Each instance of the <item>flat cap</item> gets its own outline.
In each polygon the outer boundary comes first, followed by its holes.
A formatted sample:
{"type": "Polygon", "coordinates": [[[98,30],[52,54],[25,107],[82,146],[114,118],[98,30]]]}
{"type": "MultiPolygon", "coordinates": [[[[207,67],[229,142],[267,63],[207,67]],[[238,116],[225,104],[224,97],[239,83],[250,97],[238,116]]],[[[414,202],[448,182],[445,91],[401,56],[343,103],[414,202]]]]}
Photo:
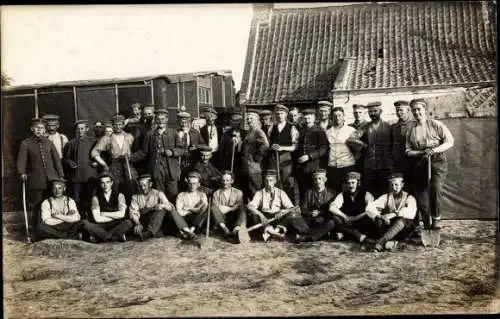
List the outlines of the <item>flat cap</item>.
{"type": "Polygon", "coordinates": [[[108,121],[108,122],[103,123],[103,126],[106,127],[112,127],[112,123],[108,121]]]}
{"type": "Polygon", "coordinates": [[[151,174],[143,174],[139,176],[138,179],[138,180],[147,179],[152,179],[152,178],[151,174]]]}
{"type": "Polygon", "coordinates": [[[193,171],[189,172],[189,173],[187,177],[190,178],[196,178],[201,179],[201,177],[200,173],[199,173],[196,171],[193,171]]]}
{"type": "Polygon", "coordinates": [[[43,119],[47,121],[52,121],[56,120],[56,121],[60,120],[60,116],[52,114],[47,114],[41,117],[43,118],[43,119]]]}
{"type": "Polygon", "coordinates": [[[348,172],[345,176],[345,179],[346,181],[352,179],[354,179],[360,181],[361,179],[361,174],[357,172],[351,171],[352,172],[348,172]]]}
{"type": "Polygon", "coordinates": [[[88,125],[89,123],[89,121],[85,119],[82,119],[75,121],[74,126],[76,126],[80,124],[84,124],[88,125]]]}
{"type": "Polygon", "coordinates": [[[240,120],[242,119],[242,115],[238,113],[234,113],[231,115],[231,119],[234,120],[240,120]]]}
{"type": "Polygon", "coordinates": [[[98,175],[99,180],[100,179],[106,177],[108,177],[112,179],[113,181],[113,177],[112,174],[108,171],[104,171],[102,172],[98,175]]]}
{"type": "Polygon", "coordinates": [[[395,179],[404,179],[404,177],[403,173],[398,172],[390,174],[387,178],[387,180],[390,180],[388,181],[395,179]]]}
{"type": "Polygon", "coordinates": [[[259,115],[260,112],[258,110],[254,109],[247,109],[246,112],[247,116],[248,114],[252,114],[259,115]]]}
{"type": "Polygon", "coordinates": [[[123,115],[119,114],[116,114],[112,116],[111,119],[112,122],[116,122],[125,121],[125,117],[123,115]]]}
{"type": "Polygon", "coordinates": [[[312,176],[317,175],[325,175],[326,177],[327,171],[324,169],[318,168],[320,169],[315,169],[312,174],[314,175],[312,176]]]}
{"type": "Polygon", "coordinates": [[[191,114],[190,114],[187,112],[180,112],[177,114],[178,118],[184,118],[186,119],[191,118],[191,114]]]}
{"type": "Polygon", "coordinates": [[[366,108],[366,106],[362,104],[353,104],[352,107],[353,109],[362,108],[366,108]]]}
{"type": "Polygon", "coordinates": [[[372,102],[367,104],[367,108],[377,107],[381,107],[382,103],[378,101],[374,102],[372,102]]]}
{"type": "Polygon", "coordinates": [[[159,109],[155,109],[154,113],[157,114],[168,114],[168,110],[165,108],[157,108],[159,109]]]}
{"type": "Polygon", "coordinates": [[[155,106],[153,105],[147,105],[143,107],[143,111],[145,109],[155,109],[155,106]]]}
{"type": "Polygon", "coordinates": [[[344,112],[344,108],[339,106],[335,107],[332,109],[332,112],[341,111],[343,114],[344,112]]]}
{"type": "Polygon", "coordinates": [[[44,126],[46,123],[46,121],[42,118],[32,118],[31,123],[31,125],[43,124],[44,126]]]}
{"type": "Polygon", "coordinates": [[[198,149],[201,153],[210,153],[211,155],[212,151],[212,148],[210,146],[204,145],[200,145],[199,144],[198,149]]]}
{"type": "Polygon", "coordinates": [[[272,115],[272,112],[269,110],[263,110],[259,112],[259,115],[262,116],[266,116],[270,115],[268,116],[272,115]]]}
{"type": "Polygon", "coordinates": [[[313,109],[305,109],[301,112],[305,115],[308,114],[314,114],[317,112],[313,109]]]}
{"type": "Polygon", "coordinates": [[[202,112],[204,114],[213,114],[217,115],[218,114],[216,110],[215,109],[211,107],[206,107],[208,108],[204,108],[202,112]]]}
{"type": "Polygon", "coordinates": [[[319,101],[318,104],[319,108],[323,107],[327,107],[330,108],[334,105],[331,102],[327,101],[319,101]]]}
{"type": "Polygon", "coordinates": [[[263,175],[266,176],[275,176],[277,175],[277,171],[273,169],[266,169],[268,170],[264,170],[263,175]]]}
{"type": "Polygon", "coordinates": [[[274,108],[274,112],[282,111],[289,112],[288,106],[287,108],[285,105],[281,104],[277,104],[274,108]]]}
{"type": "Polygon", "coordinates": [[[422,106],[427,107],[427,102],[423,99],[419,98],[421,99],[415,99],[411,100],[410,105],[410,106],[414,107],[412,106],[419,105],[424,105],[422,106]]]}
{"type": "Polygon", "coordinates": [[[410,103],[407,101],[401,100],[397,100],[399,101],[394,102],[394,106],[396,107],[401,106],[410,106],[410,103]]]}
{"type": "Polygon", "coordinates": [[[65,184],[67,183],[67,180],[63,178],[55,178],[51,180],[51,183],[54,184],[58,183],[65,184]]]}

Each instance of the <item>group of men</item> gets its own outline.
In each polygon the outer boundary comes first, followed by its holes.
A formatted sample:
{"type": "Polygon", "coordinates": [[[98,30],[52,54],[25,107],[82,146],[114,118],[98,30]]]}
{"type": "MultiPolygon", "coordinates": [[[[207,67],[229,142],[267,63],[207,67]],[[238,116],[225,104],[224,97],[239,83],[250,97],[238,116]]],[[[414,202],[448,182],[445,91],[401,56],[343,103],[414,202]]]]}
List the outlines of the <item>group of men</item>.
{"type": "Polygon", "coordinates": [[[185,111],[177,113],[178,127],[169,128],[167,109],[132,104],[130,118],[117,114],[111,118],[111,132],[103,132],[101,123],[94,123],[94,136],[89,135],[90,125],[85,119],[75,122],[76,137],[70,140],[58,131],[60,118],[53,114],[32,120],[32,135],[21,143],[17,167],[23,181],[28,185],[30,204],[32,236],[64,238],[84,238],[91,241],[126,241],[129,234],[135,234],[142,240],[167,234],[177,235],[188,240],[196,239],[208,222],[229,240],[243,238],[246,230],[251,229],[249,236],[267,241],[271,237],[299,242],[351,238],[377,251],[395,248],[396,239],[402,239],[413,233],[421,218],[425,228],[440,228],[440,212],[441,190],[447,168],[444,152],[453,146],[453,137],[444,124],[426,117],[427,103],[422,99],[394,102],[399,121],[391,125],[381,119],[382,105],[378,102],[353,105],[354,123],[346,125],[343,107],[334,107],[329,101],[319,101],[317,109],[298,110],[278,103],[272,111],[245,110],[246,129],[241,128],[242,114],[233,113],[227,126],[216,125],[217,113],[212,107],[202,111],[206,124],[199,129],[193,128],[191,115],[185,111]],[[366,108],[371,121],[364,121],[366,108]]]}

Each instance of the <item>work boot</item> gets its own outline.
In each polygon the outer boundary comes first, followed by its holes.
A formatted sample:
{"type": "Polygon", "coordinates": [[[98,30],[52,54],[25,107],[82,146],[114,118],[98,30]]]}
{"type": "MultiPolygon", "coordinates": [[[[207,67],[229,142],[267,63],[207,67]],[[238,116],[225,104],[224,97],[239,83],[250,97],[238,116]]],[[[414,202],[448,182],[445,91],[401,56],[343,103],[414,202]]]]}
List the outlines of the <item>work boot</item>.
{"type": "Polygon", "coordinates": [[[438,230],[442,228],[441,224],[441,220],[437,218],[433,218],[432,222],[431,229],[438,230]]]}
{"type": "Polygon", "coordinates": [[[148,231],[143,232],[141,238],[142,241],[144,241],[148,239],[153,237],[153,235],[151,231],[147,230],[148,231]]]}

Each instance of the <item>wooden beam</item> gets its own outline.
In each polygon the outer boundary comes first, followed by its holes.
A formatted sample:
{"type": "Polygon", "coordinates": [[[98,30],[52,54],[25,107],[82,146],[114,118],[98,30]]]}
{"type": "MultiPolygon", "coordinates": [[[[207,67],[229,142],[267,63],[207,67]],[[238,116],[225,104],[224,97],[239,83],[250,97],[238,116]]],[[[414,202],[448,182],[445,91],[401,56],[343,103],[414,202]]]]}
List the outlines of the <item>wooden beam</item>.
{"type": "Polygon", "coordinates": [[[35,112],[35,117],[38,118],[39,116],[38,98],[38,90],[36,87],[34,90],[35,112]]]}
{"type": "Polygon", "coordinates": [[[114,85],[115,89],[115,103],[116,113],[119,113],[119,107],[118,90],[118,84],[116,84],[114,85]]]}
{"type": "Polygon", "coordinates": [[[74,107],[75,121],[78,120],[78,110],[77,105],[78,107],[77,98],[77,91],[75,85],[73,88],[73,97],[74,107]]]}

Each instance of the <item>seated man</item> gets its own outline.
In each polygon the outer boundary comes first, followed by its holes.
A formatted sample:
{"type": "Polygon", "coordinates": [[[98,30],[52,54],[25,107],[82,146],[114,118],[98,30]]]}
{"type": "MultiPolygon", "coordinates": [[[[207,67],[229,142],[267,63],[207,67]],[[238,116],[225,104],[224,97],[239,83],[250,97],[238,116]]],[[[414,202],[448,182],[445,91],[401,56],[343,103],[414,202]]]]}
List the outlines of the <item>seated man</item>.
{"type": "Polygon", "coordinates": [[[201,144],[198,148],[201,154],[201,158],[199,162],[194,165],[194,171],[198,172],[201,177],[200,182],[202,186],[207,187],[211,189],[217,189],[220,184],[221,172],[209,161],[212,157],[212,148],[201,144]]]}
{"type": "Polygon", "coordinates": [[[287,226],[290,226],[299,233],[308,233],[310,230],[305,221],[300,214],[300,208],[293,205],[286,192],[276,187],[277,178],[276,177],[277,173],[276,170],[267,170],[264,174],[264,188],[256,192],[252,200],[248,203],[247,208],[250,214],[249,216],[253,224],[263,223],[265,226],[262,236],[265,242],[272,235],[278,238],[284,238],[287,231],[287,226]],[[282,215],[284,216],[279,218],[269,225],[269,219],[282,215]]]}
{"type": "Polygon", "coordinates": [[[95,235],[102,241],[126,241],[126,237],[125,232],[133,226],[131,220],[125,220],[125,215],[127,207],[124,195],[112,189],[114,181],[110,173],[108,172],[104,172],[99,175],[99,181],[100,187],[92,198],[91,205],[91,209],[93,220],[99,230],[95,235]]]}
{"type": "Polygon", "coordinates": [[[222,174],[222,187],[213,193],[213,200],[211,208],[212,215],[217,225],[219,225],[226,235],[235,234],[242,225],[246,224],[246,208],[243,204],[243,195],[242,191],[232,187],[234,180],[232,171],[225,170],[222,174]],[[232,231],[229,230],[230,227],[232,231]]]}
{"type": "Polygon", "coordinates": [[[133,222],[133,226],[131,223],[129,230],[132,226],[135,233],[141,238],[141,241],[160,235],[160,231],[166,211],[172,212],[174,210],[174,206],[169,202],[166,196],[163,192],[152,188],[152,177],[148,174],[144,174],[138,178],[139,193],[132,196],[129,212],[130,218],[133,222]],[[147,231],[143,231],[145,227],[147,231]]]}
{"type": "Polygon", "coordinates": [[[207,216],[208,202],[207,195],[203,192],[199,190],[201,177],[199,173],[194,171],[189,173],[187,177],[188,189],[187,191],[179,193],[176,200],[176,207],[177,211],[184,219],[190,227],[189,229],[191,233],[197,233],[201,232],[203,223],[205,222],[207,216]]]}
{"type": "Polygon", "coordinates": [[[413,222],[416,215],[417,209],[416,199],[405,191],[402,190],[404,186],[404,179],[402,173],[394,173],[388,177],[390,192],[381,196],[374,201],[369,203],[366,208],[366,214],[375,222],[373,227],[377,230],[377,240],[374,246],[374,251],[381,251],[384,249],[392,249],[397,245],[397,241],[392,241],[395,237],[403,238],[408,235],[414,226],[413,222]]]}
{"type": "Polygon", "coordinates": [[[303,235],[299,235],[295,238],[297,242],[310,241],[315,241],[319,240],[329,233],[333,228],[334,224],[330,222],[332,219],[332,215],[329,210],[330,204],[334,199],[336,194],[333,190],[326,188],[327,176],[327,171],[324,169],[318,169],[312,172],[313,188],[307,191],[306,192],[301,208],[301,213],[309,227],[311,227],[311,232],[303,235]]]}
{"type": "Polygon", "coordinates": [[[65,195],[66,187],[66,181],[60,178],[52,180],[52,195],[41,203],[41,221],[38,229],[40,237],[62,239],[82,239],[82,232],[84,232],[92,234],[95,230],[92,224],[87,221],[82,221],[74,200],[71,198],[65,195]]]}
{"type": "Polygon", "coordinates": [[[342,239],[343,235],[349,235],[355,238],[358,242],[363,243],[368,237],[372,237],[373,233],[372,221],[366,216],[365,209],[367,204],[373,200],[373,196],[367,191],[360,187],[361,174],[354,172],[350,172],[345,175],[346,190],[338,195],[331,204],[329,209],[333,216],[333,223],[336,233],[336,239],[342,239]]]}

